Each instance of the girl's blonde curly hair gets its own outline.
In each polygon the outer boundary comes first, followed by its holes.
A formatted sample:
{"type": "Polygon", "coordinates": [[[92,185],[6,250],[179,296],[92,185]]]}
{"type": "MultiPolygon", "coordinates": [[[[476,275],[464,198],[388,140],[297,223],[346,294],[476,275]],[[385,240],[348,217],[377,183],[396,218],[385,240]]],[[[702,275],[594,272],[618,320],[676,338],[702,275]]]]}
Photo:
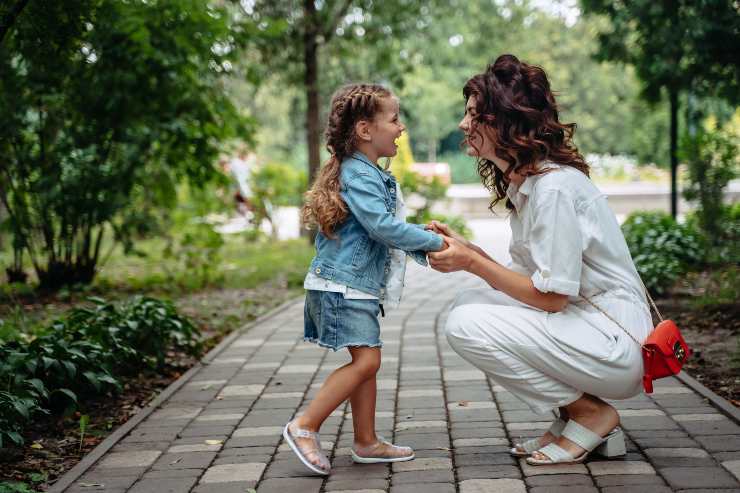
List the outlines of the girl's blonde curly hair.
{"type": "Polygon", "coordinates": [[[331,156],[320,170],[312,187],[305,195],[305,203],[302,209],[302,220],[307,227],[317,225],[321,233],[330,238],[336,238],[334,233],[337,226],[345,220],[348,214],[348,209],[340,194],[340,184],[341,162],[356,150],[357,142],[355,131],[355,124],[362,120],[372,121],[381,109],[381,100],[392,96],[391,90],[377,84],[351,84],[343,87],[333,94],[327,127],[325,131],[326,147],[331,156]]]}

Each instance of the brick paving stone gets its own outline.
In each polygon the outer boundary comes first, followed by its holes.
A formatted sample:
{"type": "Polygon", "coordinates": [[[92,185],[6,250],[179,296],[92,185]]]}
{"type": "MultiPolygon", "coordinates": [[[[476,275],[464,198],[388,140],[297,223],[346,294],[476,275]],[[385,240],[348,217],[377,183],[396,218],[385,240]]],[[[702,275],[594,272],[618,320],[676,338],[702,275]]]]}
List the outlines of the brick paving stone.
{"type": "Polygon", "coordinates": [[[243,493],[248,492],[256,486],[256,482],[250,481],[239,481],[237,482],[214,483],[196,485],[196,487],[192,490],[192,493],[243,493]]]}
{"type": "Polygon", "coordinates": [[[665,478],[669,485],[675,489],[702,488],[709,488],[740,487],[738,481],[729,473],[725,470],[719,467],[693,467],[689,468],[681,467],[667,467],[660,469],[661,475],[665,478]]]}
{"type": "Polygon", "coordinates": [[[510,479],[475,479],[465,480],[460,483],[460,493],[488,493],[492,492],[503,493],[526,493],[526,487],[523,481],[516,479],[510,479]]]}
{"type": "Polygon", "coordinates": [[[648,474],[655,474],[655,470],[648,462],[636,461],[599,461],[587,463],[587,466],[593,476],[610,475],[648,474]]]}
{"type": "Polygon", "coordinates": [[[393,485],[403,484],[430,483],[454,483],[454,475],[452,470],[425,470],[423,471],[397,472],[392,477],[393,485]]]}
{"type": "Polygon", "coordinates": [[[358,489],[365,489],[373,491],[381,491],[385,492],[388,488],[390,480],[377,478],[363,480],[360,485],[356,480],[333,480],[330,475],[328,481],[324,486],[324,490],[333,492],[350,491],[358,489]]]}
{"type": "Polygon", "coordinates": [[[161,455],[156,462],[152,465],[152,469],[157,470],[190,469],[195,468],[205,469],[213,460],[216,456],[217,452],[192,452],[188,453],[169,453],[161,455]]]}
{"type": "Polygon", "coordinates": [[[550,486],[536,487],[529,489],[530,493],[598,493],[599,491],[596,487],[592,486],[582,485],[569,486],[550,486]]]}
{"type": "Polygon", "coordinates": [[[134,484],[132,488],[128,491],[132,493],[187,493],[195,484],[198,478],[194,477],[181,477],[179,478],[171,478],[143,479],[134,484]]]}
{"type": "Polygon", "coordinates": [[[390,493],[455,493],[455,485],[448,483],[426,483],[422,484],[411,485],[413,484],[392,485],[390,489],[390,493]]]}
{"type": "Polygon", "coordinates": [[[598,487],[617,486],[642,485],[664,485],[667,483],[661,478],[663,477],[653,474],[647,475],[613,475],[597,476],[594,479],[598,487]]]}
{"type": "Polygon", "coordinates": [[[257,493],[318,493],[323,482],[323,478],[275,478],[265,480],[260,483],[257,488],[257,493]]]}
{"type": "Polygon", "coordinates": [[[632,485],[630,486],[616,486],[606,487],[601,489],[601,493],[670,493],[674,490],[667,486],[649,485],[632,485]]]}
{"type": "Polygon", "coordinates": [[[152,470],[148,471],[143,475],[142,479],[174,478],[191,477],[199,478],[203,473],[205,468],[184,468],[186,469],[152,470]]]}
{"type": "Polygon", "coordinates": [[[417,459],[410,461],[393,463],[392,466],[393,472],[402,472],[422,470],[421,471],[440,469],[449,470],[452,466],[451,460],[444,458],[429,458],[425,459],[417,459]]]}
{"type": "Polygon", "coordinates": [[[728,460],[730,461],[725,461],[720,464],[724,467],[738,479],[740,479],[740,460],[728,460]]]}
{"type": "Polygon", "coordinates": [[[708,451],[713,452],[740,451],[740,435],[729,435],[727,436],[698,436],[694,438],[708,451]]]}
{"type": "Polygon", "coordinates": [[[157,458],[161,455],[160,451],[141,450],[139,451],[123,452],[107,454],[97,467],[104,468],[123,468],[149,466],[155,462],[157,458]]]}
{"type": "Polygon", "coordinates": [[[591,476],[574,474],[554,474],[556,475],[534,476],[527,477],[525,481],[529,486],[553,486],[570,485],[574,486],[581,485],[592,486],[594,482],[591,476]]]}
{"type": "Polygon", "coordinates": [[[239,481],[258,481],[264,470],[266,465],[263,463],[242,463],[240,464],[230,464],[213,466],[207,469],[200,482],[205,484],[210,483],[221,483],[239,481]]]}
{"type": "Polygon", "coordinates": [[[461,466],[456,468],[457,476],[459,481],[471,479],[522,478],[521,470],[518,467],[509,465],[482,465],[480,466],[461,466]]]}

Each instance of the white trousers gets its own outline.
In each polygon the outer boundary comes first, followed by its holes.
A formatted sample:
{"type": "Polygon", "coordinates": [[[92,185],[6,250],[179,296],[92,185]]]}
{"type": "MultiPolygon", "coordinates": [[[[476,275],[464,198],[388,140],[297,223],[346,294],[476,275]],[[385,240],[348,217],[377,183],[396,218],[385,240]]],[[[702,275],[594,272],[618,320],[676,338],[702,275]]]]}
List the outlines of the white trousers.
{"type": "MultiPolygon", "coordinates": [[[[484,372],[497,383],[513,393],[539,414],[573,403],[585,393],[608,399],[623,399],[633,397],[641,391],[643,365],[640,346],[612,321],[585,302],[571,303],[562,312],[549,313],[524,304],[493,288],[463,290],[459,293],[447,320],[446,335],[451,346],[460,356],[484,372]]],[[[623,325],[639,341],[643,342],[652,329],[652,322],[647,305],[622,291],[604,293],[590,299],[623,325]]]]}

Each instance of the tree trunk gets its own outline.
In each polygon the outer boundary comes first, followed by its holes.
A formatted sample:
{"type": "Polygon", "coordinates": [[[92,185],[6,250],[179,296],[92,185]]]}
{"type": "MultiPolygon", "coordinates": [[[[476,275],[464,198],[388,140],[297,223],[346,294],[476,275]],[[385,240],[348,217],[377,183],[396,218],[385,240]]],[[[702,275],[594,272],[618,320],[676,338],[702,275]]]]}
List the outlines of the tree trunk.
{"type": "Polygon", "coordinates": [[[670,156],[671,178],[671,214],[673,218],[677,218],[678,208],[678,189],[677,182],[678,160],[677,152],[678,142],[678,114],[679,98],[678,90],[673,88],[669,90],[670,114],[670,156]]]}
{"type": "MultiPolygon", "coordinates": [[[[315,4],[313,0],[304,0],[305,27],[304,36],[304,61],[305,69],[304,82],[306,93],[307,108],[306,119],[306,133],[308,152],[308,187],[312,186],[320,167],[320,133],[319,110],[318,65],[318,36],[315,4]]],[[[312,243],[314,234],[309,234],[310,240],[312,243]]],[[[307,230],[302,228],[302,232],[307,230]]]]}
{"type": "Polygon", "coordinates": [[[427,157],[428,162],[436,162],[437,160],[436,149],[437,151],[437,140],[432,138],[431,138],[426,142],[428,142],[427,157]]]}

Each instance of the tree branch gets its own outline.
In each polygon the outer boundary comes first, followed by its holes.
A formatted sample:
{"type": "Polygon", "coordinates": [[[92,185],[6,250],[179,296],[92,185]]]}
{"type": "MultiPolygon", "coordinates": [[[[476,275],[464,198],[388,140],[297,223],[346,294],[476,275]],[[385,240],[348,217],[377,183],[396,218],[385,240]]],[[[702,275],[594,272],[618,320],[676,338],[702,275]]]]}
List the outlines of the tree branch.
{"type": "Polygon", "coordinates": [[[334,17],[330,21],[326,27],[325,31],[322,33],[326,44],[330,39],[331,39],[335,33],[336,28],[341,20],[346,14],[353,0],[345,0],[344,4],[341,7],[334,17]]]}

